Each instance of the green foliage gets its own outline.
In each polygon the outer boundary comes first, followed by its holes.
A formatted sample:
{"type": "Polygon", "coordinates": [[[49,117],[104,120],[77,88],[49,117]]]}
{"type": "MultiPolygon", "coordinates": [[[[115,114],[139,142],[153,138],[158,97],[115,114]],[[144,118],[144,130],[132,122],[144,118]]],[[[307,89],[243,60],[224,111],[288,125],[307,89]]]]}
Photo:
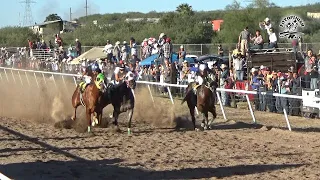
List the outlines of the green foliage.
{"type": "Polygon", "coordinates": [[[50,21],[61,20],[62,20],[62,18],[56,14],[50,14],[45,18],[44,22],[50,21]]]}
{"type": "Polygon", "coordinates": [[[32,30],[28,28],[16,27],[6,27],[0,29],[0,42],[1,46],[24,46],[28,46],[27,40],[29,39],[33,41],[33,40],[37,40],[37,36],[34,34],[32,30]]]}
{"type": "MultiPolygon", "coordinates": [[[[302,30],[305,33],[304,42],[320,42],[320,22],[307,17],[307,12],[317,12],[320,8],[320,3],[306,6],[279,8],[274,4],[267,0],[253,0],[251,4],[247,7],[243,7],[239,0],[235,0],[233,3],[227,6],[225,11],[220,10],[216,11],[193,11],[191,6],[184,4],[179,5],[174,12],[159,13],[154,11],[145,14],[143,13],[135,12],[108,14],[96,14],[85,17],[77,18],[82,26],[76,29],[74,32],[61,34],[65,45],[75,44],[75,39],[78,38],[82,44],[88,46],[92,45],[99,46],[105,45],[106,40],[110,40],[113,44],[117,41],[128,41],[132,36],[140,43],[144,38],[153,37],[158,38],[159,34],[163,32],[167,34],[175,44],[190,43],[188,44],[201,43],[237,43],[240,32],[247,26],[252,34],[259,27],[259,23],[267,17],[271,19],[276,32],[279,32],[279,24],[282,18],[289,15],[298,15],[305,21],[306,27],[302,30]],[[210,22],[215,19],[224,19],[220,32],[213,32],[210,22]],[[144,18],[144,21],[134,22],[125,22],[129,18],[144,18]],[[147,18],[160,18],[158,23],[148,22],[147,18]],[[93,21],[97,21],[97,25],[93,24],[93,21]]],[[[0,29],[0,45],[19,45],[24,46],[27,38],[34,38],[35,36],[26,28],[19,28],[13,27],[0,29]]],[[[53,35],[57,30],[49,30],[45,29],[44,40],[53,40],[53,35]]],[[[51,14],[45,20],[56,20],[60,18],[57,14],[51,14]]],[[[267,35],[264,30],[262,33],[266,40],[267,35]]],[[[286,39],[280,39],[280,42],[286,42],[286,39]]]]}

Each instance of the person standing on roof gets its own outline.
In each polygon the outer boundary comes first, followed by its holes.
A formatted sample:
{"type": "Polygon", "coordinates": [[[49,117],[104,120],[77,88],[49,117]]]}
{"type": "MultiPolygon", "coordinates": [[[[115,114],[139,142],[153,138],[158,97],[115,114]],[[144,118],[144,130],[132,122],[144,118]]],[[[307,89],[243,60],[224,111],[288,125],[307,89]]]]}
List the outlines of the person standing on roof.
{"type": "Polygon", "coordinates": [[[77,57],[81,55],[82,49],[80,41],[79,42],[78,38],[74,41],[76,41],[75,47],[76,51],[77,55],[76,53],[77,57]]]}
{"type": "Polygon", "coordinates": [[[268,35],[272,34],[271,33],[270,30],[272,27],[272,25],[269,18],[267,16],[264,21],[259,23],[259,27],[263,30],[267,30],[268,35]]]}
{"type": "Polygon", "coordinates": [[[245,27],[243,31],[240,33],[238,41],[238,44],[240,44],[240,47],[242,55],[244,55],[245,56],[247,52],[249,43],[250,41],[250,32],[248,31],[248,27],[245,27]]]}

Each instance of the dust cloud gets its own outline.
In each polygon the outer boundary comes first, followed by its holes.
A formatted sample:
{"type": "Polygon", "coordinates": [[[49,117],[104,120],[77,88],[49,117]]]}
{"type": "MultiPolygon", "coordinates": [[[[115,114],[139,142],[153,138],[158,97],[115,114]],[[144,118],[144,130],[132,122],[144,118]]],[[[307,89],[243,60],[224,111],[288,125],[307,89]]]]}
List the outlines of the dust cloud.
{"type": "MultiPolygon", "coordinates": [[[[70,120],[74,110],[71,104],[71,98],[75,89],[75,85],[71,78],[64,81],[59,76],[55,76],[54,82],[51,76],[44,77],[38,76],[36,82],[33,74],[25,75],[21,75],[21,79],[17,74],[14,79],[10,75],[8,81],[3,74],[2,75],[0,91],[0,117],[11,117],[41,123],[55,124],[55,128],[73,128],[80,132],[85,131],[86,125],[84,110],[83,106],[79,106],[77,110],[77,123],[73,124],[70,120]]],[[[135,95],[136,99],[133,120],[134,124],[144,123],[145,124],[160,128],[174,128],[183,126],[190,123],[186,116],[186,105],[181,106],[178,100],[173,106],[169,99],[157,98],[156,96],[153,103],[148,90],[145,86],[139,86],[135,91],[135,95]]],[[[109,114],[111,114],[113,109],[111,104],[104,109],[103,119],[107,119],[107,124],[110,124],[109,114]]],[[[119,123],[125,123],[127,118],[127,113],[122,113],[119,118],[119,123]]]]}

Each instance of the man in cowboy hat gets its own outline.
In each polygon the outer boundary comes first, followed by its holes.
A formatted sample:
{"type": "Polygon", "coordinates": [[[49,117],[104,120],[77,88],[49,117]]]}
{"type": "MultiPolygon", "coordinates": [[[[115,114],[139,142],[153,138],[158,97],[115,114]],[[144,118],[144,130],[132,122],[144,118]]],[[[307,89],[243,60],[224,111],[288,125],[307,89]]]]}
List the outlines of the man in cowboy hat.
{"type": "Polygon", "coordinates": [[[259,27],[263,30],[267,30],[268,35],[270,35],[271,31],[270,33],[270,29],[272,28],[272,25],[269,18],[267,16],[264,21],[259,23],[259,27]]]}

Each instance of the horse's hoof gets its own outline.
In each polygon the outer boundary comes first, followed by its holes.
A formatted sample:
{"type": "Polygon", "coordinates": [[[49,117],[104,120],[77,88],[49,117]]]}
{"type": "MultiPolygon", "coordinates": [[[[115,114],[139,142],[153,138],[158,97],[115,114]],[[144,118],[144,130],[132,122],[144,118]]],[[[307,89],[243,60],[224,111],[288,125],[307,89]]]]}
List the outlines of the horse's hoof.
{"type": "Polygon", "coordinates": [[[195,131],[198,132],[201,130],[197,128],[196,129],[195,127],[195,131]]]}
{"type": "Polygon", "coordinates": [[[204,129],[205,125],[204,123],[203,123],[201,123],[201,127],[203,127],[204,129]]]}

